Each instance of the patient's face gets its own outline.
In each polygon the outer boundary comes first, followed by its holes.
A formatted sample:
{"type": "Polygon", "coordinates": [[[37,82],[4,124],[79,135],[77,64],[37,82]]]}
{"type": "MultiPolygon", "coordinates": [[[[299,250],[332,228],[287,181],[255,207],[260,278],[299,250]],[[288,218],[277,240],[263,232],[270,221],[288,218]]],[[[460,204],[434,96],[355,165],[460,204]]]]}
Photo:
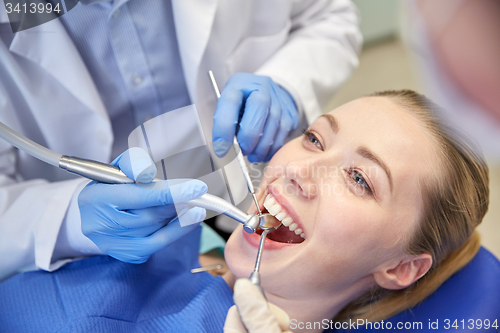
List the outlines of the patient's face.
{"type": "MultiPolygon", "coordinates": [[[[303,136],[295,139],[279,150],[270,162],[259,188],[259,203],[268,210],[279,218],[291,227],[282,227],[268,237],[262,258],[261,269],[262,286],[268,292],[290,299],[319,299],[373,285],[373,273],[389,262],[398,262],[404,255],[404,243],[414,231],[422,211],[422,203],[420,182],[430,181],[438,165],[435,158],[433,141],[421,123],[406,110],[384,97],[366,97],[344,105],[317,119],[303,136]]],[[[260,235],[246,234],[240,225],[229,239],[226,249],[226,259],[231,270],[237,277],[248,277],[253,269],[260,235]]]]}

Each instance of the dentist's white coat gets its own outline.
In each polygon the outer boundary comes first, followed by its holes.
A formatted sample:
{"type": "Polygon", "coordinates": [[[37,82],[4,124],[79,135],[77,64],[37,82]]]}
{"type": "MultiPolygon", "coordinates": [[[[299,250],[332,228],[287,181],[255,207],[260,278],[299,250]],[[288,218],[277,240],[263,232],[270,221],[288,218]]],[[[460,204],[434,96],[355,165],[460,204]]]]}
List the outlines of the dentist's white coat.
{"type": "MultiPolygon", "coordinates": [[[[216,101],[206,73],[210,69],[215,71],[220,87],[235,72],[250,72],[271,77],[291,93],[301,108],[302,120],[311,121],[321,113],[321,109],[358,63],[357,54],[361,44],[361,37],[357,27],[356,10],[348,0],[251,0],[172,0],[178,42],[186,82],[191,100],[206,119],[212,119],[216,101]]],[[[0,41],[0,120],[33,140],[59,153],[106,162],[110,161],[113,136],[110,120],[94,84],[77,50],[62,24],[57,19],[16,34],[8,46],[0,41]]],[[[56,269],[67,261],[52,257],[60,229],[72,197],[82,183],[82,179],[73,179],[62,171],[38,161],[0,140],[0,280],[20,271],[39,268],[46,270],[56,269]]],[[[0,24],[8,24],[4,7],[0,5],[0,24]]]]}

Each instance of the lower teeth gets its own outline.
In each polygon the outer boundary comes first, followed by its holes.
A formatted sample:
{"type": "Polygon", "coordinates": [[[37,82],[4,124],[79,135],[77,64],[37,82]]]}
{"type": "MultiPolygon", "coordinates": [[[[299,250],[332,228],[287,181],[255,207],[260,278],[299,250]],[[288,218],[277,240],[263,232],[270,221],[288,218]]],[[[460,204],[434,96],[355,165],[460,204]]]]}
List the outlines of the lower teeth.
{"type": "Polygon", "coordinates": [[[283,226],[272,232],[268,235],[268,238],[274,241],[284,243],[300,243],[304,241],[305,240],[301,236],[297,235],[292,231],[291,231],[286,227],[283,226]]]}
{"type": "MultiPolygon", "coordinates": [[[[276,230],[268,234],[267,238],[274,241],[284,243],[302,243],[305,239],[300,236],[295,234],[295,232],[290,230],[287,226],[283,225],[276,230]]],[[[262,214],[269,213],[266,207],[263,207],[262,214]]],[[[256,232],[260,235],[262,234],[263,230],[259,228],[256,232]]],[[[272,217],[277,220],[275,216],[272,217]]]]}

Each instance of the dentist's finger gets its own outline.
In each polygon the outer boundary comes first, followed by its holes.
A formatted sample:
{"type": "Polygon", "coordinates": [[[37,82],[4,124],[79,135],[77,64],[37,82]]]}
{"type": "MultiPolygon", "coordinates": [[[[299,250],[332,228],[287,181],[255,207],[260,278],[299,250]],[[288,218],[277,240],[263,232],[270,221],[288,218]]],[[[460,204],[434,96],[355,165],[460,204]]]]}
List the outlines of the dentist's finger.
{"type": "Polygon", "coordinates": [[[241,109],[245,98],[245,93],[239,89],[228,87],[222,91],[221,95],[218,101],[215,114],[213,118],[214,122],[212,135],[213,139],[213,149],[217,156],[221,157],[225,156],[229,149],[231,148],[236,131],[236,127],[238,123],[239,115],[241,109]]]}
{"type": "Polygon", "coordinates": [[[270,111],[271,101],[271,97],[268,91],[263,89],[257,89],[252,91],[245,102],[245,109],[237,136],[238,141],[244,155],[250,154],[256,147],[261,137],[270,111]]]}
{"type": "Polygon", "coordinates": [[[88,184],[86,192],[82,191],[79,196],[78,200],[80,208],[86,205],[97,205],[100,203],[95,201],[95,196],[97,193],[99,198],[103,197],[108,198],[108,204],[113,205],[121,210],[139,209],[156,206],[180,203],[198,198],[207,192],[208,188],[206,184],[199,180],[189,180],[182,183],[169,186],[169,181],[161,181],[141,186],[137,184],[119,184],[115,185],[103,184],[88,184]]]}
{"type": "Polygon", "coordinates": [[[266,300],[260,292],[257,287],[252,284],[249,279],[238,279],[235,284],[233,297],[242,321],[249,333],[257,333],[282,332],[281,328],[277,319],[273,313],[269,308],[266,300]]]}
{"type": "Polygon", "coordinates": [[[147,249],[153,253],[176,241],[196,228],[206,217],[206,210],[198,207],[192,207],[183,214],[183,217],[189,219],[191,223],[182,227],[178,218],[173,219],[170,223],[153,234],[144,239],[144,244],[147,249]]]}
{"type": "Polygon", "coordinates": [[[141,148],[137,147],[132,147],[127,150],[114,160],[110,165],[118,166],[123,173],[128,177],[138,182],[143,183],[148,183],[152,181],[156,176],[157,170],[155,164],[146,151],[141,148]]]}
{"type": "Polygon", "coordinates": [[[140,209],[134,209],[123,211],[118,211],[115,218],[120,227],[127,229],[134,229],[152,227],[160,228],[162,225],[166,224],[165,220],[169,221],[178,215],[176,214],[189,206],[181,202],[180,204],[172,205],[157,206],[140,209]]]}
{"type": "Polygon", "coordinates": [[[270,160],[279,149],[283,146],[286,139],[291,130],[292,130],[293,126],[292,120],[289,117],[285,116],[281,119],[280,125],[274,139],[273,144],[264,160],[266,162],[270,160]]]}
{"type": "Polygon", "coordinates": [[[282,113],[281,106],[279,102],[276,97],[271,97],[271,103],[268,116],[261,136],[256,147],[248,156],[248,160],[253,163],[262,162],[269,152],[274,142],[274,139],[280,127],[281,113],[282,113]]]}
{"type": "Polygon", "coordinates": [[[167,225],[161,228],[147,237],[127,237],[117,236],[109,237],[108,241],[100,247],[103,252],[119,260],[131,263],[139,264],[145,262],[151,255],[167,246],[193,230],[206,218],[206,210],[196,207],[189,210],[192,217],[193,223],[181,228],[177,217],[167,225]]]}
{"type": "Polygon", "coordinates": [[[236,305],[233,305],[229,310],[227,314],[224,326],[223,332],[226,333],[244,333],[248,332],[241,319],[237,309],[236,305]]]}

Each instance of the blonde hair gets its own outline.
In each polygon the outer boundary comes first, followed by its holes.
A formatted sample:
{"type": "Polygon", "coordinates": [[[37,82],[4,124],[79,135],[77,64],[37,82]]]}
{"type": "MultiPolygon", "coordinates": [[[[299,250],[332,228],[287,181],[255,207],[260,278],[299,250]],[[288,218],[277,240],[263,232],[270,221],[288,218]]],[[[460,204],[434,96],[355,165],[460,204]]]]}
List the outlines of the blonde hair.
{"type": "Polygon", "coordinates": [[[410,237],[405,250],[410,254],[429,253],[433,259],[433,265],[426,275],[409,287],[401,290],[387,290],[377,287],[351,303],[334,319],[338,321],[349,319],[365,319],[373,322],[385,319],[405,310],[413,307],[424,300],[452,275],[468,263],[475,255],[480,247],[480,238],[475,229],[480,223],[487,211],[489,202],[488,169],[482,157],[475,152],[471,147],[458,137],[438,119],[439,107],[424,96],[410,90],[377,92],[369,96],[384,97],[403,107],[417,117],[435,140],[440,167],[433,182],[421,182],[423,205],[423,216],[415,232],[410,237]]]}

